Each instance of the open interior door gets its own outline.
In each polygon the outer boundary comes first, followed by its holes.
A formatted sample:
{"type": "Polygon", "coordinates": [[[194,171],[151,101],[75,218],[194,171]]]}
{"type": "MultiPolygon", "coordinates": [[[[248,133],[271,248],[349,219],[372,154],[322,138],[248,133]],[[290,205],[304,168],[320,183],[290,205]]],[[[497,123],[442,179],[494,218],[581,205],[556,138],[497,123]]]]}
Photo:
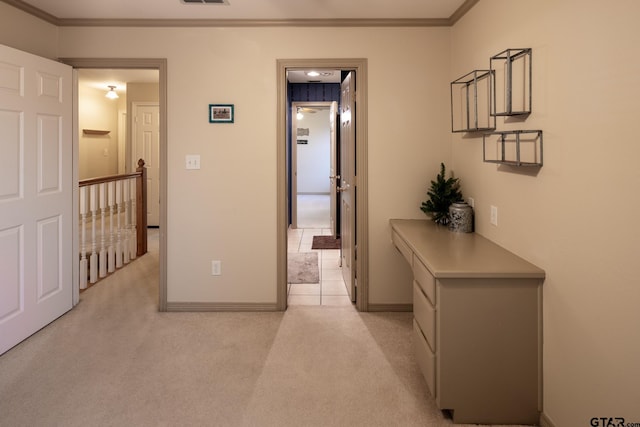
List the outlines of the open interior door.
{"type": "Polygon", "coordinates": [[[72,120],[72,67],[1,45],[0,46],[0,355],[72,308],[73,292],[73,223],[74,203],[72,120]]]}
{"type": "Polygon", "coordinates": [[[330,225],[333,238],[337,237],[338,232],[337,227],[337,207],[338,193],[337,188],[339,183],[340,175],[338,174],[337,153],[337,133],[336,129],[337,125],[336,120],[337,122],[338,105],[334,100],[331,104],[329,116],[330,120],[330,172],[329,176],[330,184],[330,225]]]}
{"type": "Polygon", "coordinates": [[[356,223],[355,218],[356,194],[355,129],[356,131],[355,121],[356,115],[355,72],[351,71],[344,79],[341,86],[341,96],[340,167],[340,185],[338,189],[341,193],[341,208],[340,213],[341,235],[341,260],[343,277],[351,301],[356,301],[356,241],[356,223]]]}

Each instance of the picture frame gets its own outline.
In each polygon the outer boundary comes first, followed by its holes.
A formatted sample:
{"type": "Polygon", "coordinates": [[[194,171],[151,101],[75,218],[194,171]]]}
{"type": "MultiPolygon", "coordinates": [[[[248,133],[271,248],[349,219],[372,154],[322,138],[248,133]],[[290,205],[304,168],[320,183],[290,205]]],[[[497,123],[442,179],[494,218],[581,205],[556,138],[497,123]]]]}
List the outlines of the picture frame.
{"type": "Polygon", "coordinates": [[[234,104],[209,104],[209,123],[234,123],[234,104]]]}

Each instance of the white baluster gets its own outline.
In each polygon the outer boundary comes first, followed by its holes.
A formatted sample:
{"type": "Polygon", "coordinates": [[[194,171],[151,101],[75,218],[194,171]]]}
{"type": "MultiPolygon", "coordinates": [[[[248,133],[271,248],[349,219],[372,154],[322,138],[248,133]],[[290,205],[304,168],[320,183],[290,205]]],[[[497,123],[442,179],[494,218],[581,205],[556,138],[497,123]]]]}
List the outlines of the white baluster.
{"type": "Polygon", "coordinates": [[[81,219],[80,230],[81,232],[80,249],[79,281],[80,289],[87,289],[88,268],[86,254],[87,249],[86,242],[87,205],[86,204],[86,187],[80,187],[80,215],[81,219]]]}
{"type": "Polygon", "coordinates": [[[115,205],[114,201],[115,197],[115,185],[114,181],[108,182],[108,196],[109,218],[109,230],[108,257],[108,272],[112,274],[115,270],[116,259],[115,256],[115,248],[114,221],[114,217],[115,205]]]}
{"type": "Polygon", "coordinates": [[[122,235],[121,220],[122,202],[122,198],[121,181],[115,181],[116,195],[117,217],[117,226],[115,254],[116,258],[116,268],[121,268],[123,264],[122,243],[122,235]]]}
{"type": "Polygon", "coordinates": [[[125,214],[124,215],[124,233],[123,248],[124,262],[125,264],[129,263],[130,259],[130,227],[129,223],[130,213],[130,193],[129,182],[125,179],[123,183],[124,189],[123,188],[125,214]]]}
{"type": "Polygon", "coordinates": [[[129,180],[131,195],[131,223],[130,246],[130,256],[132,260],[136,259],[137,253],[137,215],[136,192],[136,178],[130,178],[129,180]]]}
{"type": "Polygon", "coordinates": [[[92,284],[97,282],[98,270],[98,257],[96,251],[97,247],[96,236],[97,208],[96,203],[96,191],[97,189],[95,185],[91,185],[89,190],[90,196],[90,210],[92,218],[91,240],[91,253],[89,261],[89,268],[90,278],[89,280],[92,284]]]}
{"type": "Polygon", "coordinates": [[[99,183],[99,199],[100,221],[101,233],[100,240],[99,263],[99,277],[102,278],[106,277],[107,273],[107,254],[106,241],[105,226],[107,210],[106,205],[106,183],[99,183]]]}

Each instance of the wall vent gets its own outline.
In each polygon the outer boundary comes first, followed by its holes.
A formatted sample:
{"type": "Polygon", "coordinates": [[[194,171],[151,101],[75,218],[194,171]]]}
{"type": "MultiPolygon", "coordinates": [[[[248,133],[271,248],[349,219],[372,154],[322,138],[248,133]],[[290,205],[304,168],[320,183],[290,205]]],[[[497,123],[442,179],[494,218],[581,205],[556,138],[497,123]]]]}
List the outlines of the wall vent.
{"type": "Polygon", "coordinates": [[[181,0],[182,3],[187,4],[212,4],[229,5],[229,1],[227,0],[181,0]]]}

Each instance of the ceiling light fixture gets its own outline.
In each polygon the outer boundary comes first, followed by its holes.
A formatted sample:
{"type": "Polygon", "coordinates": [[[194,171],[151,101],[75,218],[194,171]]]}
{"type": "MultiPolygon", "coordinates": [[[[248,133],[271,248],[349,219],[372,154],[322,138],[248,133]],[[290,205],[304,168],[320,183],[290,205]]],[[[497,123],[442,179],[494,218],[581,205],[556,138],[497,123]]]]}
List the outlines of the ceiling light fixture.
{"type": "Polygon", "coordinates": [[[116,86],[111,85],[107,86],[110,88],[108,92],[107,92],[105,96],[110,99],[115,99],[119,98],[119,97],[116,91],[115,92],[116,86]]]}
{"type": "Polygon", "coordinates": [[[332,76],[334,73],[331,71],[320,71],[322,72],[314,71],[308,71],[304,73],[310,77],[320,77],[318,76],[327,77],[332,76]]]}
{"type": "Polygon", "coordinates": [[[299,120],[303,119],[304,116],[299,107],[297,107],[297,110],[296,119],[299,120]]]}

